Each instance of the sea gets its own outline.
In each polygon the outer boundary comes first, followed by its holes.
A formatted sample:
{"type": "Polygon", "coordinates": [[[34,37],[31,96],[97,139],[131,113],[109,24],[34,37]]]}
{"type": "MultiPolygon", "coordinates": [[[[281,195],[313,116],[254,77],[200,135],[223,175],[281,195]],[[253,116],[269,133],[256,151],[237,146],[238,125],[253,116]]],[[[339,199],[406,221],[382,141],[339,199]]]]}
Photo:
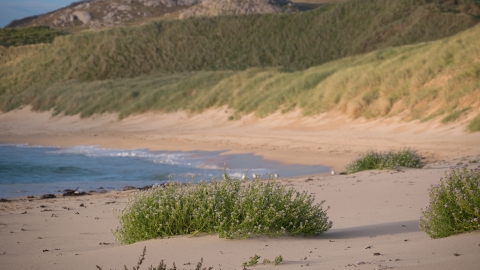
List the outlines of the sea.
{"type": "Polygon", "coordinates": [[[252,180],[252,174],[259,174],[262,180],[276,174],[282,177],[290,177],[327,172],[330,168],[320,165],[306,165],[284,164],[252,154],[226,154],[226,151],[153,151],[146,149],[123,150],[119,149],[109,149],[85,145],[70,147],[47,147],[24,144],[0,144],[0,198],[10,198],[62,193],[67,189],[77,190],[81,192],[95,192],[121,190],[128,186],[139,187],[165,183],[169,181],[209,181],[213,179],[221,179],[225,167],[230,178],[240,178],[245,175],[252,180]]]}

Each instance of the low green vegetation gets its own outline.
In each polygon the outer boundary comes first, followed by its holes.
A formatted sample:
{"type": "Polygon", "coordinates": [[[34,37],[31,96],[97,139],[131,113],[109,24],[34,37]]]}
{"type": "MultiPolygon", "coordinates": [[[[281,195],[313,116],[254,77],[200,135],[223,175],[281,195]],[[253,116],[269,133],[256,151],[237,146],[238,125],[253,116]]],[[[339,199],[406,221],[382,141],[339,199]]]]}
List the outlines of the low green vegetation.
{"type": "Polygon", "coordinates": [[[476,132],[480,131],[480,114],[479,114],[471,121],[467,127],[467,130],[470,132],[476,132]]]}
{"type": "Polygon", "coordinates": [[[441,122],[445,124],[451,122],[452,122],[458,119],[463,115],[465,115],[469,111],[472,109],[469,107],[458,110],[456,110],[452,112],[441,120],[441,122]]]}
{"type": "MultiPolygon", "coordinates": [[[[260,258],[262,258],[259,255],[255,254],[254,256],[250,257],[250,259],[248,262],[244,262],[242,265],[243,269],[247,269],[247,267],[254,266],[256,266],[258,263],[260,258]]],[[[280,255],[276,257],[275,258],[273,262],[272,261],[268,259],[264,259],[262,263],[264,265],[270,264],[279,265],[283,260],[283,256],[280,255]]]]}
{"type": "Polygon", "coordinates": [[[114,212],[120,224],[113,232],[118,242],[122,244],[129,244],[149,239],[160,238],[178,235],[195,235],[203,233],[217,234],[221,237],[232,238],[246,238],[261,235],[317,235],[325,232],[333,226],[322,207],[323,201],[315,205],[314,197],[305,192],[300,193],[272,181],[265,181],[256,180],[249,182],[231,179],[224,173],[224,180],[184,184],[173,182],[168,183],[164,186],[154,186],[151,190],[135,193],[129,200],[125,208],[114,212]]]}
{"type": "Polygon", "coordinates": [[[420,168],[422,165],[421,160],[421,156],[414,151],[410,149],[406,149],[398,151],[386,151],[384,152],[370,151],[361,155],[350,163],[346,165],[345,170],[347,174],[355,173],[360,171],[376,169],[378,170],[389,169],[393,169],[399,167],[399,166],[411,168],[420,168]]]}
{"type": "Polygon", "coordinates": [[[67,35],[67,33],[53,29],[47,26],[35,26],[37,27],[15,28],[0,28],[0,46],[8,47],[13,46],[18,46],[34,44],[45,43],[52,43],[55,38],[59,36],[67,35]]]}
{"type": "MultiPolygon", "coordinates": [[[[167,265],[165,264],[163,259],[162,259],[157,267],[151,266],[147,269],[150,270],[179,270],[173,262],[173,268],[167,268],[167,265]]],[[[139,259],[136,265],[132,267],[132,270],[139,270],[145,258],[146,254],[146,247],[144,247],[143,252],[141,256],[139,256],[139,259]]],[[[202,268],[203,262],[203,258],[201,258],[201,259],[197,264],[195,270],[212,270],[213,268],[214,267],[209,267],[208,269],[205,267],[202,268]]],[[[97,265],[96,266],[98,270],[102,270],[103,269],[101,266],[97,265]]],[[[125,265],[123,269],[128,270],[127,266],[125,265]]]]}
{"type": "Polygon", "coordinates": [[[248,266],[256,266],[258,263],[259,258],[260,260],[260,255],[259,257],[256,253],[254,256],[252,256],[248,262],[244,262],[242,265],[242,267],[246,268],[248,266]]]}
{"type": "Polygon", "coordinates": [[[431,187],[429,192],[430,200],[430,204],[426,209],[422,209],[422,216],[420,220],[420,228],[433,238],[440,238],[464,232],[472,231],[480,229],[480,168],[469,169],[465,165],[464,167],[451,169],[445,173],[445,177],[441,179],[439,184],[431,187]]]}

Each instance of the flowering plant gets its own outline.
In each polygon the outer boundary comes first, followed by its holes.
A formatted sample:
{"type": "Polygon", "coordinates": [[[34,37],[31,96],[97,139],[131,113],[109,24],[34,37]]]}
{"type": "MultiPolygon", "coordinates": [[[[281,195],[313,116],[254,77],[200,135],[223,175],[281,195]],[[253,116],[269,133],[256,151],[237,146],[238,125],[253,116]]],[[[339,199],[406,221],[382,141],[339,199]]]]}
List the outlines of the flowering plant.
{"type": "Polygon", "coordinates": [[[472,169],[468,169],[466,165],[461,168],[453,168],[446,172],[444,178],[440,180],[440,183],[431,187],[429,192],[430,198],[430,204],[426,209],[422,210],[422,216],[420,219],[420,228],[433,238],[440,238],[463,232],[471,231],[480,229],[480,168],[472,169]]]}
{"type": "Polygon", "coordinates": [[[154,186],[151,190],[137,192],[129,200],[125,209],[113,211],[120,223],[113,232],[118,242],[124,244],[129,244],[144,240],[179,235],[206,233],[210,234],[217,233],[220,237],[231,238],[245,238],[260,235],[313,235],[320,234],[331,228],[332,222],[327,220],[326,210],[322,209],[323,201],[315,203],[314,196],[304,192],[300,193],[292,189],[287,189],[271,179],[264,181],[257,179],[250,181],[231,179],[225,172],[223,180],[201,181],[197,183],[190,182],[185,184],[176,182],[170,182],[163,186],[154,186]]]}

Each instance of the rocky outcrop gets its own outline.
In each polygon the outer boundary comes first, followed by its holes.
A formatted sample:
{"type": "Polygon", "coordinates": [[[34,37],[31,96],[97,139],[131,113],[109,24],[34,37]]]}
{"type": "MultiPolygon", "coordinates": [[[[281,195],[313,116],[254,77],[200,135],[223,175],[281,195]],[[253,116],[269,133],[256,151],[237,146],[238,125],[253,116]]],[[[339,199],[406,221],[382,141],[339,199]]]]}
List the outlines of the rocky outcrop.
{"type": "Polygon", "coordinates": [[[211,16],[237,14],[270,13],[276,13],[285,12],[291,4],[289,0],[83,0],[85,1],[74,2],[67,7],[42,15],[34,16],[13,22],[6,27],[20,27],[44,25],[68,31],[83,30],[81,29],[92,28],[96,29],[116,25],[135,20],[139,23],[150,18],[158,18],[167,15],[171,18],[183,18],[195,16],[211,16]]]}
{"type": "Polygon", "coordinates": [[[180,13],[180,18],[183,18],[195,16],[209,16],[228,15],[251,14],[279,13],[283,12],[282,6],[290,2],[286,0],[203,0],[202,2],[180,13]]]}
{"type": "Polygon", "coordinates": [[[72,14],[74,18],[74,20],[77,19],[83,23],[83,24],[87,24],[91,21],[92,17],[89,12],[83,11],[74,11],[72,14]]]}
{"type": "Polygon", "coordinates": [[[157,7],[161,5],[164,5],[165,7],[182,6],[191,6],[199,3],[203,0],[137,0],[141,3],[146,6],[153,7],[157,7]]]}

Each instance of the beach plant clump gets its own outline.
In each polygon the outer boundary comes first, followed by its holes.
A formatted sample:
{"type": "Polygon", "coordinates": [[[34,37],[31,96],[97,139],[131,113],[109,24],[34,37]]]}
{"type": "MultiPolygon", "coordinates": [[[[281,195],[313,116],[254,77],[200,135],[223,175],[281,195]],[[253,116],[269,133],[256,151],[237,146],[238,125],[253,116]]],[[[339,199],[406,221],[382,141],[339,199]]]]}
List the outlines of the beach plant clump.
{"type": "Polygon", "coordinates": [[[422,167],[421,156],[415,151],[408,148],[402,150],[396,151],[392,150],[383,152],[371,151],[365,153],[345,166],[345,173],[349,174],[361,171],[375,169],[381,170],[386,169],[392,169],[396,168],[400,166],[411,168],[418,168],[422,167]]]}
{"type": "Polygon", "coordinates": [[[460,168],[453,168],[446,172],[444,178],[440,180],[440,183],[431,187],[429,191],[430,200],[430,204],[426,209],[422,209],[422,215],[420,219],[420,228],[433,238],[441,238],[456,234],[480,229],[480,168],[468,169],[466,165],[460,168]]]}
{"type": "Polygon", "coordinates": [[[267,181],[255,180],[248,182],[244,180],[232,179],[224,172],[223,180],[201,181],[197,183],[189,182],[185,184],[176,182],[170,182],[163,186],[156,185],[152,189],[135,193],[129,200],[124,210],[113,210],[120,224],[113,232],[118,242],[122,244],[129,244],[144,240],[179,235],[196,235],[202,233],[217,234],[221,237],[230,238],[246,238],[261,235],[273,236],[278,235],[317,235],[325,232],[333,226],[326,214],[327,209],[322,208],[324,201],[314,204],[314,196],[304,192],[298,192],[277,183],[271,179],[267,181]]]}

